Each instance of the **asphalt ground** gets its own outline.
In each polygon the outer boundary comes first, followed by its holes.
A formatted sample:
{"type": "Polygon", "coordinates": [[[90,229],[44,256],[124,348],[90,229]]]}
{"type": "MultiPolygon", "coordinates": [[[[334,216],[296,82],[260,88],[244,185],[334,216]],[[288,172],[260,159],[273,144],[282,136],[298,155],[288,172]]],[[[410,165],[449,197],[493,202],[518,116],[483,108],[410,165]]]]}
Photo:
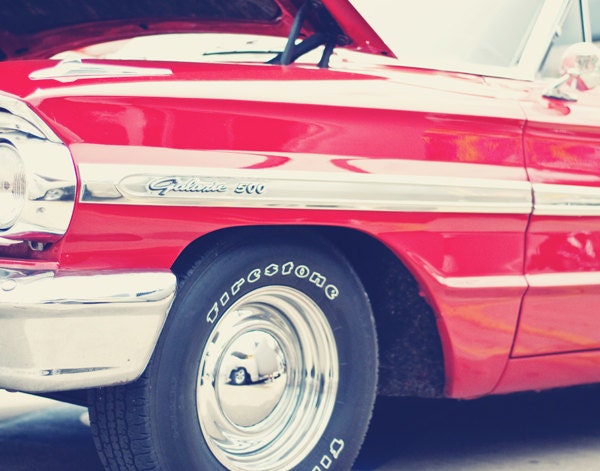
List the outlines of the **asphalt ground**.
{"type": "MultiPolygon", "coordinates": [[[[353,471],[554,471],[600,471],[600,385],[545,392],[493,397],[472,401],[397,399],[382,398],[378,401],[369,433],[353,471]]],[[[96,455],[88,425],[86,409],[28,396],[0,391],[0,471],[101,471],[101,465],[96,455]]]]}

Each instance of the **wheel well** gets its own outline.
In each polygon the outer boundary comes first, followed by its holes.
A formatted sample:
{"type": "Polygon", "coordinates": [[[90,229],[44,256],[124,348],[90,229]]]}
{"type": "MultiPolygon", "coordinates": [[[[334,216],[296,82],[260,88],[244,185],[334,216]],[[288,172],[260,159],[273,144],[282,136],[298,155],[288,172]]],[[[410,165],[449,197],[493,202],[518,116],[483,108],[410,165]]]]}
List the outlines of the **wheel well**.
{"type": "Polygon", "coordinates": [[[343,253],[353,266],[366,289],[373,308],[377,328],[380,362],[378,391],[380,395],[397,396],[442,397],[445,379],[442,348],[433,311],[421,295],[416,280],[402,263],[388,248],[371,236],[351,229],[321,226],[254,226],[239,228],[230,228],[217,231],[196,240],[181,253],[172,268],[178,278],[183,277],[205,251],[217,245],[226,244],[231,238],[258,239],[268,237],[284,237],[292,232],[309,231],[327,239],[343,253]]]}

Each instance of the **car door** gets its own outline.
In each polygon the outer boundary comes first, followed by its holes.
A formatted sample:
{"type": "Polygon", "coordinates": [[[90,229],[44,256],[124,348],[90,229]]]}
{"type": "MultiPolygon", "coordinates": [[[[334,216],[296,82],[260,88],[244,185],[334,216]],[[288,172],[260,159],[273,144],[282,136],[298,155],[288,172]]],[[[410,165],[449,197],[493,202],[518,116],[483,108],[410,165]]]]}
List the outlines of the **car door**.
{"type": "MultiPolygon", "coordinates": [[[[600,348],[600,89],[573,91],[566,85],[560,88],[576,101],[543,97],[544,91],[552,82],[542,78],[532,89],[529,97],[523,103],[528,122],[525,129],[524,150],[528,173],[533,187],[534,211],[531,217],[526,242],[525,271],[529,287],[523,301],[518,331],[512,353],[512,357],[526,357],[555,353],[579,352],[600,348]]],[[[551,49],[546,68],[557,67],[548,63],[560,56],[569,43],[583,40],[584,29],[578,9],[580,2],[573,2],[572,23],[562,26],[571,38],[551,49]]],[[[593,0],[589,2],[591,17],[585,9],[583,19],[600,33],[600,15],[600,2],[593,0]]],[[[558,76],[560,72],[557,68],[552,75],[558,76]]],[[[587,39],[600,39],[591,37],[585,30],[587,39]]]]}

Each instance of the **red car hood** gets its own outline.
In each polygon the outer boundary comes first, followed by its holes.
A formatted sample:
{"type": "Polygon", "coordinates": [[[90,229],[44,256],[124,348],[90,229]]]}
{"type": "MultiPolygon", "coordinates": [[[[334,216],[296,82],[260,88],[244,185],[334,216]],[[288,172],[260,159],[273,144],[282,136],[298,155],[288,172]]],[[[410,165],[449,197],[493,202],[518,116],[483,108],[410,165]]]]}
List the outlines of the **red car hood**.
{"type": "MultiPolygon", "coordinates": [[[[46,58],[64,50],[80,48],[96,43],[153,34],[191,32],[216,32],[260,34],[280,36],[287,36],[298,8],[305,0],[73,0],[12,0],[4,3],[0,11],[0,60],[20,58],[46,58]]],[[[312,15],[304,25],[303,32],[307,35],[315,31],[329,30],[348,36],[348,48],[390,55],[390,51],[347,0],[321,0],[334,21],[323,21],[322,16],[312,15]]]]}

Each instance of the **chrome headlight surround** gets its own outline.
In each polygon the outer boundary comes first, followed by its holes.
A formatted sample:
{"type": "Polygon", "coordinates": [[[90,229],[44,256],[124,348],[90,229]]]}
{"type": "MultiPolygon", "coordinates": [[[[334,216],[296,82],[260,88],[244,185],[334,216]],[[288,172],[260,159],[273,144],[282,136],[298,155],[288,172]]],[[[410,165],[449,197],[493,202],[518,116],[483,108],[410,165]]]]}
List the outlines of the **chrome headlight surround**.
{"type": "Polygon", "coordinates": [[[25,241],[39,243],[49,243],[54,242],[64,235],[72,217],[75,201],[76,181],[75,169],[69,150],[43,121],[24,103],[10,97],[0,96],[0,165],[8,164],[0,173],[0,220],[0,247],[25,241]]]}
{"type": "Polygon", "coordinates": [[[14,147],[7,143],[0,141],[0,231],[12,227],[18,219],[24,206],[26,193],[26,178],[23,161],[14,147]]]}

